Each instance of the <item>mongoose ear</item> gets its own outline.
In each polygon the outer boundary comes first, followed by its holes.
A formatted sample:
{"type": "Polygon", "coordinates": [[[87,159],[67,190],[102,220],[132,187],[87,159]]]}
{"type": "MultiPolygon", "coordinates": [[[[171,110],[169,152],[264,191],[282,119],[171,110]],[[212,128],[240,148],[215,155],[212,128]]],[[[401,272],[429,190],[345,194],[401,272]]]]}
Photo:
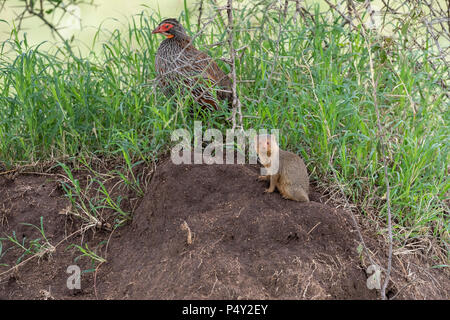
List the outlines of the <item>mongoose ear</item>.
{"type": "Polygon", "coordinates": [[[272,148],[271,145],[272,138],[271,135],[267,135],[266,138],[266,153],[269,158],[271,155],[272,148]]]}

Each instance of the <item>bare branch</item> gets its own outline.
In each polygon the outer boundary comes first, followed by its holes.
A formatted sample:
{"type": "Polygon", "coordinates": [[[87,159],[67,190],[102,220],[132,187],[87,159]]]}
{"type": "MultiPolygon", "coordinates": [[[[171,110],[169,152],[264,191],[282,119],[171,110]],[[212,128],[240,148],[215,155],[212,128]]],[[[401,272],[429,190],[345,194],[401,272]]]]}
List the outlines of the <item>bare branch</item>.
{"type": "Polygon", "coordinates": [[[387,167],[388,167],[386,153],[386,146],[383,131],[381,124],[381,119],[377,99],[377,87],[375,79],[375,74],[370,40],[365,27],[358,12],[356,11],[356,16],[360,22],[362,31],[369,55],[370,78],[372,87],[372,92],[375,111],[376,112],[379,140],[384,170],[386,189],[386,200],[388,224],[388,236],[389,240],[388,255],[388,263],[384,282],[381,288],[381,297],[383,300],[387,300],[386,293],[386,289],[389,283],[392,264],[393,237],[392,234],[392,219],[390,197],[390,190],[389,177],[387,167]]]}
{"type": "MultiPolygon", "coordinates": [[[[33,0],[23,0],[20,4],[14,7],[21,8],[20,12],[16,14],[15,19],[18,22],[15,28],[19,31],[22,30],[24,20],[30,18],[37,18],[52,31],[52,35],[55,35],[65,43],[66,39],[62,35],[57,27],[63,18],[70,13],[66,8],[71,4],[87,4],[94,5],[93,0],[64,0],[60,1],[42,0],[37,1],[33,0]],[[60,14],[58,23],[52,21],[56,14],[60,14]]],[[[0,11],[4,8],[6,1],[6,0],[0,2],[0,11]]]]}
{"type": "Polygon", "coordinates": [[[232,128],[234,131],[237,126],[236,119],[236,114],[240,115],[239,116],[239,128],[243,130],[243,123],[241,107],[241,103],[239,98],[237,94],[236,65],[236,51],[233,44],[234,37],[233,32],[233,26],[234,28],[233,19],[233,0],[227,0],[227,7],[228,25],[227,29],[229,46],[230,50],[231,65],[232,69],[231,73],[232,81],[232,95],[233,99],[232,104],[233,109],[232,118],[232,128]]]}
{"type": "Polygon", "coordinates": [[[338,9],[336,5],[334,5],[327,0],[324,1],[329,5],[329,7],[335,10],[346,22],[346,23],[350,24],[351,27],[354,28],[354,26],[351,18],[348,17],[344,15],[340,9],[338,9]]]}

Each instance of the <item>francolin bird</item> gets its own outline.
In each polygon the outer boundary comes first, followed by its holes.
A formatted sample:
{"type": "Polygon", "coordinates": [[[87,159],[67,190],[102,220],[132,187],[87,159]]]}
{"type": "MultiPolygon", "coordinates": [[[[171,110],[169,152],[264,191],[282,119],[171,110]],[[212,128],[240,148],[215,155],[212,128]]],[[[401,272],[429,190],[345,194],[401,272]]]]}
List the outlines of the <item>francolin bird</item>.
{"type": "Polygon", "coordinates": [[[178,89],[183,94],[186,88],[198,103],[204,107],[218,109],[218,101],[215,99],[227,101],[230,107],[232,103],[232,84],[230,78],[224,73],[213,59],[205,53],[195,48],[190,38],[183,27],[176,19],[170,18],[162,21],[152,33],[155,34],[159,33],[167,37],[160,44],[156,54],[155,63],[155,68],[158,75],[158,85],[162,90],[166,96],[172,96],[178,89]],[[217,92],[215,96],[213,90],[217,92]]]}

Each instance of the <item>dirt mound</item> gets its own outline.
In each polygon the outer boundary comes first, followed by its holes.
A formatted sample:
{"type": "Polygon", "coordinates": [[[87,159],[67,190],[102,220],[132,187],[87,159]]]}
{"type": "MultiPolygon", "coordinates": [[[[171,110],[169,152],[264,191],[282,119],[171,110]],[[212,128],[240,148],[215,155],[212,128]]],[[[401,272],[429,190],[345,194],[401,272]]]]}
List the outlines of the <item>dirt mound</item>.
{"type": "MultiPolygon", "coordinates": [[[[29,262],[24,264],[39,248],[31,245],[32,241],[43,238],[39,230],[42,216],[43,227],[46,237],[50,243],[54,244],[64,239],[71,228],[72,223],[65,215],[60,214],[68,204],[58,183],[54,180],[52,175],[47,176],[37,175],[19,175],[15,177],[10,177],[0,176],[0,238],[13,237],[25,248],[30,250],[30,254],[24,254],[24,250],[6,240],[2,240],[2,249],[0,253],[0,299],[46,299],[50,295],[56,297],[71,296],[71,292],[67,288],[65,284],[68,276],[66,272],[67,266],[74,264],[74,259],[79,255],[72,250],[66,250],[69,243],[63,244],[55,250],[50,250],[48,255],[34,258],[29,262]],[[14,272],[5,274],[6,270],[17,264],[21,265],[14,272]]],[[[87,265],[83,263],[82,267],[88,269],[87,265]]]]}
{"type": "MultiPolygon", "coordinates": [[[[256,181],[259,171],[258,166],[240,165],[174,165],[169,161],[158,167],[147,191],[147,195],[136,212],[125,244],[123,236],[112,239],[110,243],[111,252],[120,251],[121,255],[114,254],[110,259],[110,264],[105,283],[116,278],[128,279],[106,298],[127,298],[202,299],[256,299],[268,298],[293,299],[373,299],[377,297],[376,293],[367,289],[365,272],[358,266],[357,243],[349,225],[338,211],[318,202],[300,203],[282,199],[279,193],[264,194],[265,183],[256,181]],[[185,220],[193,234],[193,244],[187,245],[187,232],[180,227],[185,220]]],[[[100,291],[107,288],[105,284],[99,286],[100,291]]]]}
{"type": "MultiPolygon", "coordinates": [[[[53,244],[61,242],[52,253],[21,266],[14,272],[2,275],[8,268],[1,264],[15,265],[19,249],[3,240],[3,255],[0,259],[0,299],[22,298],[41,299],[256,299],[377,299],[379,294],[366,288],[367,277],[357,250],[359,240],[345,212],[321,203],[321,194],[312,191],[310,203],[300,203],[282,199],[279,193],[265,194],[266,183],[257,181],[260,167],[248,165],[174,165],[168,160],[157,166],[144,197],[135,212],[131,223],[118,229],[111,234],[104,231],[88,232],[83,235],[77,234],[66,241],[61,241],[79,227],[75,219],[62,213],[69,203],[64,197],[59,183],[47,177],[21,175],[11,180],[0,176],[0,238],[15,233],[19,241],[40,237],[36,228],[21,224],[25,222],[38,226],[42,216],[47,239],[53,244]],[[89,259],[78,259],[80,252],[67,246],[72,243],[86,244],[108,261],[95,270],[89,259]],[[67,290],[67,267],[74,264],[80,266],[82,273],[81,290],[67,290]],[[185,221],[192,232],[192,244],[187,243],[187,230],[181,228],[185,221]]],[[[448,292],[448,280],[436,270],[420,267],[430,273],[437,282],[416,281],[423,287],[408,286],[397,298],[448,298],[441,292],[448,292]]],[[[397,258],[394,262],[393,276],[398,290],[411,279],[401,277],[395,270],[404,270],[410,274],[422,274],[412,267],[420,264],[401,261],[397,258]]],[[[373,251],[385,252],[374,239],[365,239],[373,251]]]]}

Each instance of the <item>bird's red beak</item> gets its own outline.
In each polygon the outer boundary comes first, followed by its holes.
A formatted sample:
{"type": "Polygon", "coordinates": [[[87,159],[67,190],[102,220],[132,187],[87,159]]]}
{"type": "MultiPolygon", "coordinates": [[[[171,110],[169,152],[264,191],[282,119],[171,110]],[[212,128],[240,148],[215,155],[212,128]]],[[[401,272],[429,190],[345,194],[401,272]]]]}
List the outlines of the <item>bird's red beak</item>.
{"type": "Polygon", "coordinates": [[[152,31],[152,34],[161,33],[159,25],[157,28],[152,31]]]}

